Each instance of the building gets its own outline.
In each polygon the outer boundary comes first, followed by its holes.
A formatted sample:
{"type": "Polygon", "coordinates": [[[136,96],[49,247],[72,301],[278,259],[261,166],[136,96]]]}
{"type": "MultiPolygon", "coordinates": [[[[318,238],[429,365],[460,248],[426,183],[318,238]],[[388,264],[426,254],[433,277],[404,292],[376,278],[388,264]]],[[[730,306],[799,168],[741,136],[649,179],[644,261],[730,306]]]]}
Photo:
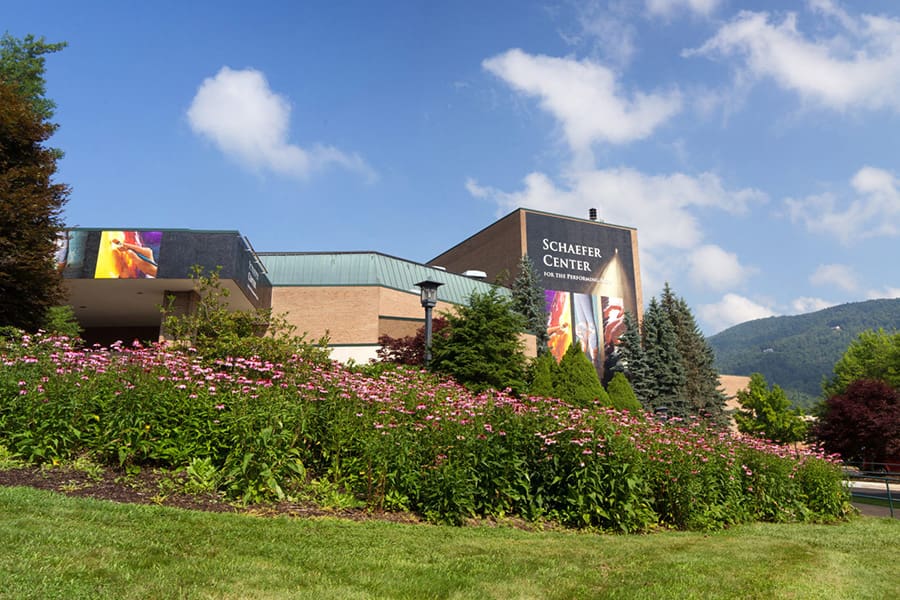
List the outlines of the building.
{"type": "Polygon", "coordinates": [[[636,230],[520,208],[425,264],[373,252],[256,252],[248,240],[236,231],[209,231],[178,229],[71,229],[60,241],[57,259],[75,314],[85,331],[86,341],[107,344],[119,339],[161,339],[162,306],[174,311],[192,311],[198,299],[191,273],[195,264],[208,272],[218,269],[230,306],[237,310],[272,308],[311,340],[327,336],[335,359],[364,362],[376,356],[379,336],[412,336],[425,320],[416,283],[426,280],[440,281],[436,314],[467,302],[472,292],[509,291],[492,283],[502,278],[511,283],[523,254],[533,258],[546,293],[553,353],[560,357],[570,343],[579,342],[600,367],[604,355],[616,342],[625,310],[640,316],[641,299],[636,230]]]}
{"type": "Polygon", "coordinates": [[[630,312],[640,320],[642,311],[642,297],[636,229],[598,222],[593,208],[587,220],[524,209],[518,209],[431,260],[429,264],[443,267],[450,271],[480,270],[488,280],[514,281],[522,257],[527,255],[534,266],[545,294],[549,316],[550,350],[559,360],[571,343],[578,343],[600,371],[607,356],[613,352],[624,327],[624,312],[630,312]]]}

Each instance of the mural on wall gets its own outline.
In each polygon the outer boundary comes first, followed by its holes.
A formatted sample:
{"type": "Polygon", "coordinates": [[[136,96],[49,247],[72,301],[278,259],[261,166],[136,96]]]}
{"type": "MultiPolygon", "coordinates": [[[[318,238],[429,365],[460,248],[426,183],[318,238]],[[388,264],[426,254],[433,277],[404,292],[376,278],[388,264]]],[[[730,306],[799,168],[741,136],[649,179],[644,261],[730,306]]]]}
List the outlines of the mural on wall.
{"type": "Polygon", "coordinates": [[[606,358],[614,352],[624,328],[625,310],[637,314],[635,262],[631,229],[528,212],[526,221],[528,255],[532,260],[546,294],[551,353],[559,360],[570,344],[577,343],[600,372],[606,358]]]}
{"type": "Polygon", "coordinates": [[[545,290],[546,306],[548,314],[548,330],[549,338],[548,345],[551,353],[559,362],[572,341],[572,323],[570,305],[570,293],[562,291],[545,290]]]}
{"type": "Polygon", "coordinates": [[[101,235],[94,277],[100,279],[110,278],[129,279],[135,279],[156,278],[158,269],[158,259],[162,237],[162,233],[158,231],[103,231],[101,235]]]}
{"type": "Polygon", "coordinates": [[[77,277],[81,274],[85,261],[85,246],[88,235],[86,231],[76,230],[72,230],[59,233],[56,240],[56,246],[55,259],[58,271],[65,276],[72,277],[77,277]]]}

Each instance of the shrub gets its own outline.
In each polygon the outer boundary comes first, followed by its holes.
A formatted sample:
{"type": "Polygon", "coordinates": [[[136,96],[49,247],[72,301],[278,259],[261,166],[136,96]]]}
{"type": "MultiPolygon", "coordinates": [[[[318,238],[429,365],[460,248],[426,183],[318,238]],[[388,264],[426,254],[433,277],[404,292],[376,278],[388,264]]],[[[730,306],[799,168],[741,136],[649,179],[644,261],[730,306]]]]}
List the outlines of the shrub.
{"type": "Polygon", "coordinates": [[[129,467],[158,466],[187,473],[187,486],[199,490],[214,490],[246,503],[286,499],[310,499],[333,506],[365,505],[373,510],[411,510],[436,522],[460,523],[471,517],[518,517],[614,531],[640,531],[659,526],[712,529],[750,520],[825,520],[843,517],[847,499],[838,466],[814,452],[801,453],[798,459],[780,447],[707,427],[701,420],[662,422],[596,405],[578,407],[554,398],[520,397],[492,390],[474,393],[451,380],[411,368],[352,369],[295,358],[281,365],[256,358],[205,359],[193,351],[162,346],[145,347],[77,348],[63,338],[22,335],[19,343],[0,348],[0,441],[6,457],[38,463],[89,456],[103,464],[129,467]]]}

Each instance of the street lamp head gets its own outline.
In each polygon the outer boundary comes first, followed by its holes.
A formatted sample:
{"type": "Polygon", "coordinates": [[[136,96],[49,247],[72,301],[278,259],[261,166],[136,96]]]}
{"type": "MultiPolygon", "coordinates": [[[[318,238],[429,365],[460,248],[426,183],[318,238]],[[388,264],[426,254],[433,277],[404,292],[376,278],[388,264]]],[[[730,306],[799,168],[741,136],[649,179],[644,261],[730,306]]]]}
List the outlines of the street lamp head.
{"type": "Polygon", "coordinates": [[[430,280],[424,280],[414,285],[420,288],[420,295],[421,305],[426,308],[433,308],[437,302],[437,288],[443,284],[443,283],[430,280]]]}

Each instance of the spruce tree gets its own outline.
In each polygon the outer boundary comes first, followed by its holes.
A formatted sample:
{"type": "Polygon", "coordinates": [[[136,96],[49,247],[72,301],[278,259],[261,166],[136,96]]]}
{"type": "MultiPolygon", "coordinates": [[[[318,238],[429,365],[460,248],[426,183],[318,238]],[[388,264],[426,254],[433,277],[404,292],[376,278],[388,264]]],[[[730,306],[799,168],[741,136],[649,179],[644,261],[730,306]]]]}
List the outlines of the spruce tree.
{"type": "Polygon", "coordinates": [[[690,413],[683,392],[686,379],[681,357],[678,351],[677,340],[674,327],[656,298],[651,298],[644,319],[643,343],[652,387],[651,391],[650,408],[655,409],[663,406],[667,407],[669,415],[683,418],[690,413]]]}
{"type": "Polygon", "coordinates": [[[709,417],[718,422],[725,422],[725,397],[719,388],[719,375],[714,365],[715,359],[713,350],[700,330],[692,313],[685,300],[677,296],[666,282],[660,301],[660,306],[673,327],[676,339],[676,344],[685,378],[681,393],[687,405],[687,410],[690,414],[709,417]]]}
{"type": "Polygon", "coordinates": [[[628,381],[639,402],[646,408],[652,408],[652,401],[654,397],[653,386],[645,354],[640,330],[637,320],[630,312],[625,312],[625,330],[621,336],[615,352],[607,358],[607,372],[612,374],[612,378],[617,373],[622,373],[628,381]]]}
{"type": "Polygon", "coordinates": [[[547,331],[548,316],[544,291],[539,282],[539,278],[532,262],[526,253],[521,259],[518,268],[518,273],[512,285],[512,303],[513,309],[525,318],[527,332],[533,334],[536,339],[537,353],[541,355],[549,352],[548,345],[549,337],[547,331]]]}

